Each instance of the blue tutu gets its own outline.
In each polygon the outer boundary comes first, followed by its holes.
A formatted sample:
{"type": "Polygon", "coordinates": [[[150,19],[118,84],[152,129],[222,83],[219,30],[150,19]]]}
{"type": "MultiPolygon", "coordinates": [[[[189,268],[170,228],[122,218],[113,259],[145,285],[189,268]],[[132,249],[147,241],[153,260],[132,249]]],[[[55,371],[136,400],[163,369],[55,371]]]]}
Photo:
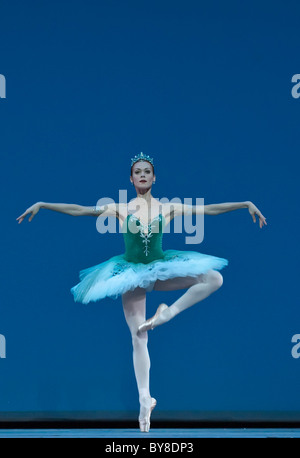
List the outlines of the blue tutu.
{"type": "Polygon", "coordinates": [[[147,234],[138,218],[133,215],[128,215],[124,224],[126,231],[122,230],[124,238],[126,251],[122,254],[113,257],[97,265],[81,270],[79,274],[80,282],[70,289],[75,301],[87,304],[92,301],[97,301],[107,297],[115,299],[129,290],[133,290],[138,287],[144,288],[148,292],[152,290],[156,280],[165,280],[173,278],[190,276],[195,277],[212,269],[220,270],[229,264],[226,259],[194,251],[183,251],[171,249],[162,251],[162,238],[165,221],[161,213],[149,223],[147,234]]]}
{"type": "Polygon", "coordinates": [[[147,264],[141,263],[134,263],[126,261],[125,255],[117,255],[104,262],[80,271],[79,277],[81,281],[71,289],[75,302],[79,302],[86,304],[92,301],[97,301],[106,297],[110,297],[114,299],[128,291],[133,290],[138,287],[145,288],[147,292],[151,291],[156,280],[166,280],[172,278],[190,276],[194,277],[211,269],[220,270],[228,265],[228,260],[221,258],[192,251],[166,250],[163,259],[155,260],[147,264]]]}

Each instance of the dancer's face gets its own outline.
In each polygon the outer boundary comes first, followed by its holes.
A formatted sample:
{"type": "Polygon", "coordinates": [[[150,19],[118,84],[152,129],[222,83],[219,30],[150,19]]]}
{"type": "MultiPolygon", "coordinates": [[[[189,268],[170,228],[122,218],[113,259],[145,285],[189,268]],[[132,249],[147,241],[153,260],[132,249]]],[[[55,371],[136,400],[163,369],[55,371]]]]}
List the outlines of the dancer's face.
{"type": "Polygon", "coordinates": [[[139,189],[145,190],[151,187],[153,182],[154,180],[155,182],[155,175],[153,174],[153,170],[152,166],[149,162],[145,161],[138,161],[133,165],[132,170],[132,174],[130,179],[134,186],[139,189]]]}

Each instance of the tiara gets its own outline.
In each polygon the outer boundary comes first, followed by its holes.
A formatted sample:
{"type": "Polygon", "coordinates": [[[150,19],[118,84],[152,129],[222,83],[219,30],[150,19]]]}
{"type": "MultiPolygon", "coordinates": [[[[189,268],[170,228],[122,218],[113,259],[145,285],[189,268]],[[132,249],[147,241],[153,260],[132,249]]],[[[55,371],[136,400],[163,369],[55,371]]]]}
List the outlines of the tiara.
{"type": "Polygon", "coordinates": [[[153,165],[153,158],[152,158],[149,156],[142,153],[144,152],[142,152],[137,155],[136,155],[132,158],[131,159],[131,166],[133,166],[133,164],[140,160],[148,161],[149,162],[153,165]]]}

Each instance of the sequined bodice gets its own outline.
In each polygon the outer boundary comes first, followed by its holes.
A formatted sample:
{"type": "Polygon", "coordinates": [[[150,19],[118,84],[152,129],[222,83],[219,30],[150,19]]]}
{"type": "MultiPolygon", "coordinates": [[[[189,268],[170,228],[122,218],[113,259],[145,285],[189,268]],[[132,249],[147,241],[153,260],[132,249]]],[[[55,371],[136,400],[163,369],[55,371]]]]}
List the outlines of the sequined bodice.
{"type": "Polygon", "coordinates": [[[164,256],[162,246],[163,229],[165,224],[165,218],[161,213],[153,219],[147,226],[143,225],[139,219],[135,215],[129,214],[125,220],[122,229],[125,245],[125,258],[128,262],[141,263],[148,263],[158,259],[162,259],[164,256]]]}

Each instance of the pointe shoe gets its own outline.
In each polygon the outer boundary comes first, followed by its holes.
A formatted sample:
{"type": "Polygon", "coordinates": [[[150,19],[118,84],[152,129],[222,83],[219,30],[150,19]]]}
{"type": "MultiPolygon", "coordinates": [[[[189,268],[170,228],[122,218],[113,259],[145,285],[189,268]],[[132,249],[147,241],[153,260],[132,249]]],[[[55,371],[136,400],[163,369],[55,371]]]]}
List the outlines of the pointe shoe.
{"type": "Polygon", "coordinates": [[[140,431],[143,432],[149,432],[150,428],[150,419],[151,413],[155,406],[156,406],[157,402],[155,398],[151,398],[151,405],[146,416],[142,419],[139,418],[139,423],[140,431]]]}
{"type": "Polygon", "coordinates": [[[166,309],[169,307],[165,304],[163,303],[161,304],[160,304],[154,316],[151,318],[147,320],[138,327],[138,331],[140,332],[144,332],[150,330],[150,329],[153,330],[155,326],[155,322],[160,313],[161,313],[166,309]]]}

